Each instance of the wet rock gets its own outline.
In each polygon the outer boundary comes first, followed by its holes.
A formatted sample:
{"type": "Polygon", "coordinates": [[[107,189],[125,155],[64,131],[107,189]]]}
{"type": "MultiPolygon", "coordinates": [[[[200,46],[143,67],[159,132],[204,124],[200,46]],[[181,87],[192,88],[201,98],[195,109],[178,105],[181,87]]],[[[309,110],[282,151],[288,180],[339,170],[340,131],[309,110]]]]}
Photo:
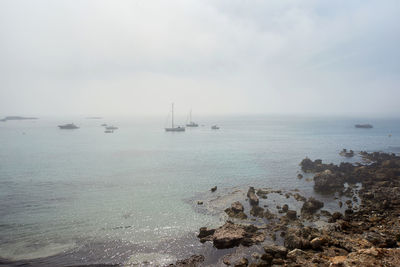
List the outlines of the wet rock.
{"type": "Polygon", "coordinates": [[[210,188],[211,192],[215,192],[217,190],[217,186],[212,187],[211,190],[210,188]]]}
{"type": "Polygon", "coordinates": [[[203,205],[203,201],[199,201],[198,200],[197,205],[203,205]]]}
{"type": "Polygon", "coordinates": [[[328,169],[318,173],[314,176],[314,190],[320,192],[331,192],[342,189],[343,187],[343,183],[344,183],[342,174],[332,172],[332,171],[328,169]]]}
{"type": "Polygon", "coordinates": [[[216,229],[209,229],[206,227],[202,227],[199,229],[199,233],[197,237],[200,238],[200,242],[204,243],[204,242],[213,240],[212,239],[212,235],[214,234],[215,230],[216,229]]]}
{"type": "Polygon", "coordinates": [[[339,154],[344,157],[353,157],[354,155],[354,151],[352,150],[347,151],[347,149],[343,149],[339,154]]]}
{"type": "Polygon", "coordinates": [[[289,208],[287,204],[284,204],[282,208],[283,213],[284,212],[287,212],[289,208]]]}
{"type": "Polygon", "coordinates": [[[299,249],[296,249],[289,251],[287,255],[287,258],[295,260],[297,258],[303,257],[306,253],[303,250],[299,249]]]}
{"type": "Polygon", "coordinates": [[[303,175],[302,174],[298,174],[297,177],[298,179],[302,179],[303,177],[303,175]]]}
{"type": "Polygon", "coordinates": [[[286,256],[288,252],[287,248],[283,247],[284,246],[271,245],[267,245],[263,247],[266,254],[270,254],[273,258],[286,258],[286,256]]]}
{"type": "Polygon", "coordinates": [[[255,217],[258,217],[263,218],[264,216],[264,209],[261,207],[257,206],[253,206],[251,210],[250,209],[250,214],[255,217]]]}
{"type": "Polygon", "coordinates": [[[195,267],[201,265],[201,264],[204,260],[205,259],[203,255],[192,255],[191,257],[187,259],[177,261],[175,264],[168,265],[170,266],[183,267],[195,267]]]}
{"type": "Polygon", "coordinates": [[[338,220],[343,218],[343,217],[342,213],[338,212],[334,212],[329,220],[330,223],[336,222],[338,220]]]}
{"type": "Polygon", "coordinates": [[[295,193],[293,197],[298,201],[306,201],[306,198],[298,193],[295,193]]]}
{"type": "Polygon", "coordinates": [[[316,212],[316,211],[324,206],[324,203],[312,197],[310,197],[303,205],[301,209],[301,213],[308,214],[312,214],[316,212]]]}
{"type": "Polygon", "coordinates": [[[291,220],[293,220],[297,219],[297,212],[294,210],[288,210],[286,214],[287,218],[291,220]]]}
{"type": "Polygon", "coordinates": [[[249,201],[250,205],[255,206],[259,204],[259,200],[255,193],[255,191],[254,187],[250,187],[248,191],[247,196],[249,199],[249,201]]]}
{"type": "Polygon", "coordinates": [[[247,218],[247,215],[243,212],[244,210],[244,208],[242,204],[238,201],[233,203],[232,203],[230,208],[228,208],[224,211],[228,214],[229,217],[241,219],[243,220],[247,218]]]}
{"type": "Polygon", "coordinates": [[[243,257],[244,258],[242,258],[236,262],[235,262],[234,266],[237,267],[244,267],[248,266],[248,261],[247,259],[243,257]]]}

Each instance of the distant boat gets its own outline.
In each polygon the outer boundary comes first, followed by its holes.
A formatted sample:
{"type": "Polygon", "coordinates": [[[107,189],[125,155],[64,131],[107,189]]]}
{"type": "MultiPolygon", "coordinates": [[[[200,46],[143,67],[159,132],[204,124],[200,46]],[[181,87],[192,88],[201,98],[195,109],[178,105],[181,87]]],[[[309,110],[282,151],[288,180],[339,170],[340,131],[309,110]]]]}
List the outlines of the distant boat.
{"type": "Polygon", "coordinates": [[[189,123],[185,125],[188,127],[196,127],[200,126],[196,123],[192,121],[192,110],[190,110],[189,119],[189,123]]]}
{"type": "Polygon", "coordinates": [[[216,125],[213,125],[211,128],[211,129],[216,130],[220,129],[221,128],[216,125]]]}
{"type": "Polygon", "coordinates": [[[59,125],[58,127],[61,129],[78,129],[79,127],[72,123],[71,124],[59,125]]]}
{"type": "Polygon", "coordinates": [[[101,124],[101,126],[106,127],[108,125],[106,124],[101,124]]]}
{"type": "Polygon", "coordinates": [[[177,126],[174,125],[174,105],[172,102],[172,109],[171,107],[172,114],[171,127],[169,127],[165,128],[165,131],[170,132],[183,132],[185,131],[185,127],[177,126]]]}
{"type": "Polygon", "coordinates": [[[356,124],[355,127],[358,128],[366,128],[367,129],[372,128],[374,127],[370,124],[356,124]]]}
{"type": "Polygon", "coordinates": [[[105,133],[113,133],[115,131],[111,130],[105,130],[105,133]]]}
{"type": "Polygon", "coordinates": [[[106,126],[106,128],[105,126],[106,130],[117,130],[118,128],[119,127],[111,126],[106,126]]]}

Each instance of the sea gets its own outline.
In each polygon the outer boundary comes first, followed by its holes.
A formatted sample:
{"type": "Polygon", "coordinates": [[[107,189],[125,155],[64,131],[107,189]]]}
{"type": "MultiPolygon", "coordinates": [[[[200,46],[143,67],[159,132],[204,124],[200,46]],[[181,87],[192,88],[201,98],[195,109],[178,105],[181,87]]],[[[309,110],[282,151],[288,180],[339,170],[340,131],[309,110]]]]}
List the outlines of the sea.
{"type": "Polygon", "coordinates": [[[338,154],[344,148],[358,151],[369,151],[400,152],[400,119],[393,119],[256,115],[231,116],[200,116],[195,118],[200,127],[187,128],[185,132],[165,132],[165,117],[113,117],[98,119],[79,117],[44,117],[39,119],[0,122],[0,265],[65,266],[99,264],[144,265],[164,265],[194,254],[219,255],[211,244],[201,244],[196,237],[196,233],[201,226],[217,227],[226,220],[223,210],[229,206],[236,193],[243,194],[249,186],[294,190],[328,201],[329,197],[317,195],[312,188],[312,179],[298,179],[297,174],[301,173],[299,164],[303,158],[321,159],[325,162],[360,161],[360,157],[344,158],[338,154]],[[60,130],[58,125],[73,122],[81,128],[73,130],[60,130]],[[119,127],[112,133],[104,133],[103,123],[119,127]],[[362,129],[353,127],[358,123],[369,123],[373,125],[373,129],[362,129]],[[219,189],[213,193],[209,189],[215,186],[219,189]],[[211,125],[218,125],[220,129],[212,130],[211,125]],[[203,201],[204,205],[198,205],[197,201],[203,201]]]}

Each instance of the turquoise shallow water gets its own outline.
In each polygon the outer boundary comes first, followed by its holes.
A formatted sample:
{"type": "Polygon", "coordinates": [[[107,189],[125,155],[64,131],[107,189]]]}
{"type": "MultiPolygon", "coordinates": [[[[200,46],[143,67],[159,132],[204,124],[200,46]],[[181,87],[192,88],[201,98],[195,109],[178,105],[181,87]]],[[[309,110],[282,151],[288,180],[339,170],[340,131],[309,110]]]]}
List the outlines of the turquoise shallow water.
{"type": "Polygon", "coordinates": [[[164,118],[111,118],[99,120],[76,118],[43,118],[33,121],[9,121],[0,123],[0,258],[15,260],[32,259],[57,255],[69,255],[70,263],[114,262],[119,262],[127,259],[146,260],[157,258],[164,261],[173,260],[176,254],[171,247],[166,253],[164,244],[174,244],[176,252],[189,248],[193,234],[200,226],[220,224],[220,216],[196,211],[193,204],[196,199],[209,196],[209,188],[216,184],[221,192],[252,185],[291,189],[297,188],[312,195],[310,184],[296,178],[299,163],[305,156],[336,162],[343,160],[338,154],[341,149],[400,152],[400,120],[384,119],[313,118],[266,116],[198,117],[201,127],[187,130],[183,133],[167,133],[163,131],[164,118]],[[80,126],[78,130],[60,130],[55,126],[72,121],[80,126]],[[114,124],[120,128],[112,134],[104,134],[102,123],[114,124]],[[353,124],[366,122],[374,124],[374,129],[355,129],[353,124]],[[213,124],[218,124],[222,128],[216,132],[209,128],[213,124]]]}

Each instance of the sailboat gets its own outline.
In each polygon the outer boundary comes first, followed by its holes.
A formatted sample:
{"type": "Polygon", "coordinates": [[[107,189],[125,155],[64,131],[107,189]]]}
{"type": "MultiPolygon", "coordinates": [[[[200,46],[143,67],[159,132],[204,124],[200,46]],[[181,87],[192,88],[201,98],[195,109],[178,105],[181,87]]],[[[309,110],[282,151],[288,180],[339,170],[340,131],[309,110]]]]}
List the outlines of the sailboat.
{"type": "Polygon", "coordinates": [[[192,110],[190,110],[189,119],[189,123],[185,125],[188,127],[198,127],[198,124],[192,121],[192,110]]]}
{"type": "Polygon", "coordinates": [[[172,116],[171,127],[169,128],[165,128],[165,131],[170,132],[181,132],[185,131],[185,127],[177,126],[174,125],[174,105],[172,102],[172,116]]]}

